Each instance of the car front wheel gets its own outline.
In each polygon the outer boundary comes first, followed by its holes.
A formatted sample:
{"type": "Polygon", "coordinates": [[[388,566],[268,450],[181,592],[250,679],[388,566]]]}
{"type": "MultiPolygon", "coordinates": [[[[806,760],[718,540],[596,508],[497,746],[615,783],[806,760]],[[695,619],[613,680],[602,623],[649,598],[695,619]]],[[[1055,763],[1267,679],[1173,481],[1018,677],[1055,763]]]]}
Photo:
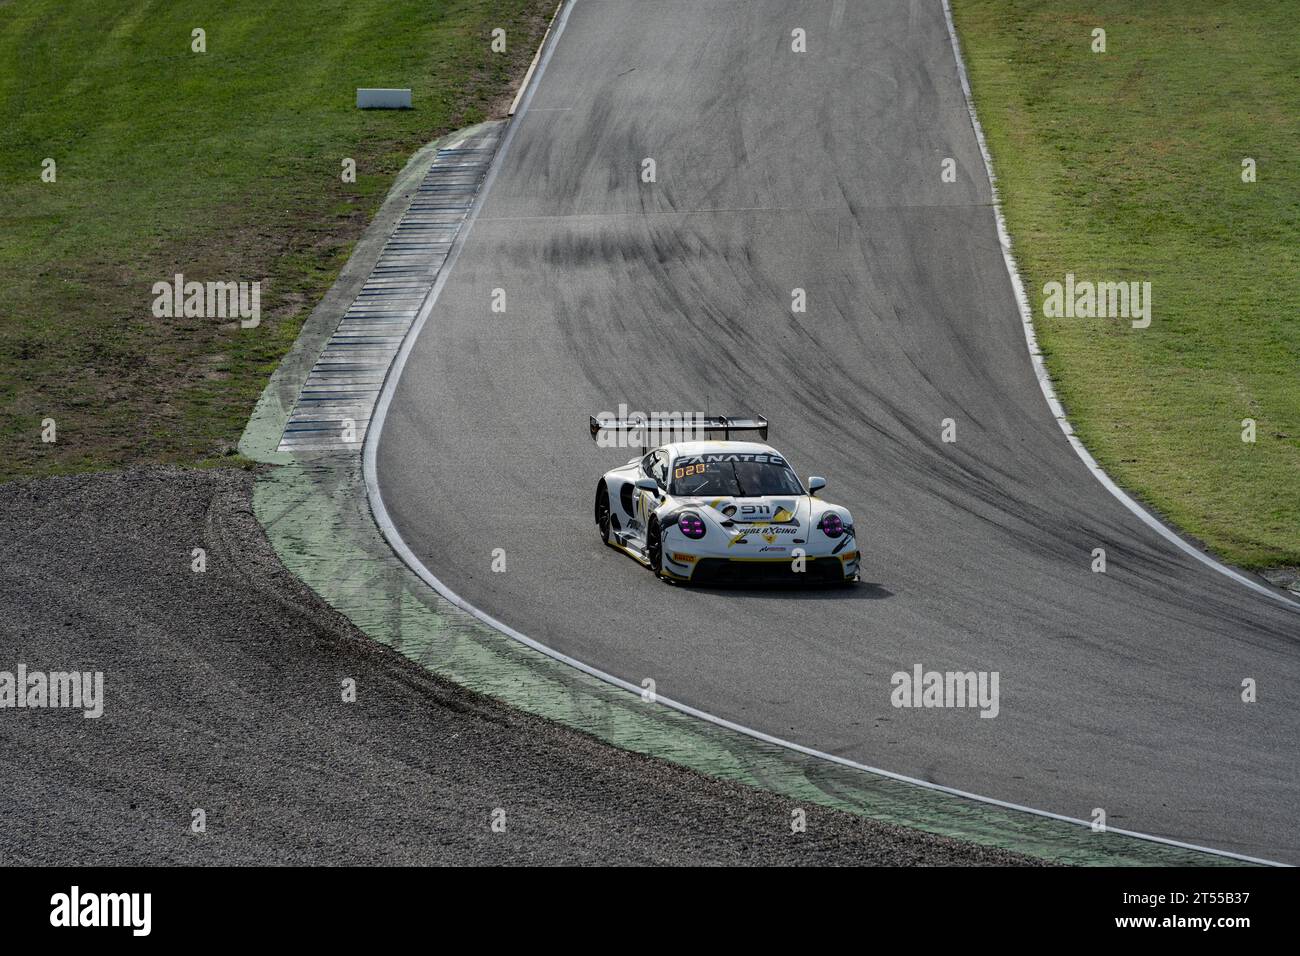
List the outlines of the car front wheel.
{"type": "Polygon", "coordinates": [[[651,570],[663,580],[663,566],[662,541],[660,525],[657,519],[652,519],[647,532],[647,555],[651,570]]]}

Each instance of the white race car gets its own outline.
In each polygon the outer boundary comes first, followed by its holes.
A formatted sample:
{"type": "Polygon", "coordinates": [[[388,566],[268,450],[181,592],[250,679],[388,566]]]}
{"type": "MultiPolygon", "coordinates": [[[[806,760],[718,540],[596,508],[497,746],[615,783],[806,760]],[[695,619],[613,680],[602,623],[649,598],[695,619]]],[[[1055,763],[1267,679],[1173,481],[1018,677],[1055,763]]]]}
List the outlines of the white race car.
{"type": "MultiPolygon", "coordinates": [[[[850,511],[816,497],[826,480],[813,475],[806,488],[782,455],[766,444],[729,440],[733,431],[756,431],[766,440],[768,421],[708,416],[692,427],[693,433],[723,433],[726,439],[667,443],[604,474],[596,489],[594,515],[603,543],[632,556],[662,579],[677,582],[801,581],[850,584],[858,579],[860,557],[850,511]]],[[[591,418],[592,439],[607,430],[654,429],[653,421],[591,418]]]]}

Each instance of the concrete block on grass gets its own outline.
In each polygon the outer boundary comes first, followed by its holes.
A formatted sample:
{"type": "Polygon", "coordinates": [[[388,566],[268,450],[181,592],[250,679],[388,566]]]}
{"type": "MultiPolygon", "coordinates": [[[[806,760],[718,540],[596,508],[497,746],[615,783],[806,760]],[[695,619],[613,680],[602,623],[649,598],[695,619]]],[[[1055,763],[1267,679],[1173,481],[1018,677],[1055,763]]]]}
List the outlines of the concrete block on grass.
{"type": "Polygon", "coordinates": [[[356,104],[358,109],[412,109],[412,89],[376,89],[358,88],[356,92],[356,104]]]}

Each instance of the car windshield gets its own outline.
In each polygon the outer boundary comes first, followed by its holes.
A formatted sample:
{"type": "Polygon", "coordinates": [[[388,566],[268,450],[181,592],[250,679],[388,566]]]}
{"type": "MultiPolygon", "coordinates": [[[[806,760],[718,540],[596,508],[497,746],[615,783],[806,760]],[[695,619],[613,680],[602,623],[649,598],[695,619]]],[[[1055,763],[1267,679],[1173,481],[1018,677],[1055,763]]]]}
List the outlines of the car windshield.
{"type": "Polygon", "coordinates": [[[802,495],[804,491],[801,484],[790,467],[781,459],[773,455],[748,455],[728,454],[700,456],[680,459],[674,465],[671,493],[683,496],[708,496],[749,497],[783,495],[802,495]]]}

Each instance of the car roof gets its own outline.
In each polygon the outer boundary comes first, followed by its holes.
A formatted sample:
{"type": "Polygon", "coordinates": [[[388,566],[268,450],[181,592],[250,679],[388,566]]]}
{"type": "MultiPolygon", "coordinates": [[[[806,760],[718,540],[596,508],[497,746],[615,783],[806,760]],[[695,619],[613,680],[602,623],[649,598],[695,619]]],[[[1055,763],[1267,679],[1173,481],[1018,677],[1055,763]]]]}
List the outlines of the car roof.
{"type": "Polygon", "coordinates": [[[672,457],[727,453],[742,454],[769,454],[784,457],[772,447],[762,443],[722,440],[724,441],[698,441],[671,443],[664,446],[672,457]]]}

